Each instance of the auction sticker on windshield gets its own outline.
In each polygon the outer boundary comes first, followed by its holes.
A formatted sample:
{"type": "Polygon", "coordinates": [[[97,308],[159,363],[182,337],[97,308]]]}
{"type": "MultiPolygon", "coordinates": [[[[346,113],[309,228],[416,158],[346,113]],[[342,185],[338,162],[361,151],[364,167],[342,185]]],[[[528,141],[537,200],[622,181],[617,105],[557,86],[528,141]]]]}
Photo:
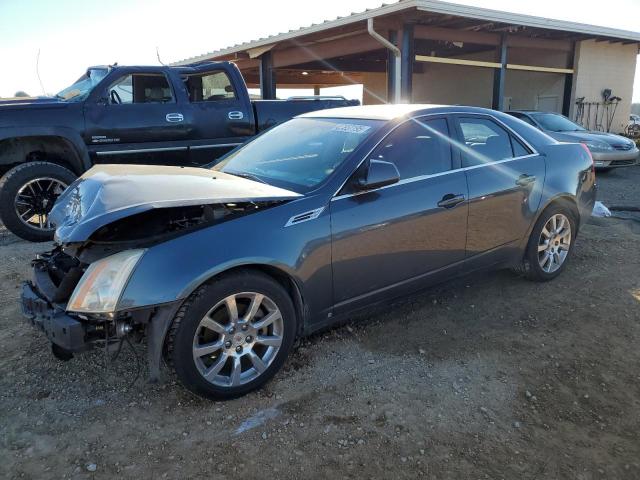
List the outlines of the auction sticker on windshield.
{"type": "Polygon", "coordinates": [[[354,124],[336,124],[332,130],[335,131],[358,134],[362,134],[366,132],[371,128],[370,126],[354,124]]]}

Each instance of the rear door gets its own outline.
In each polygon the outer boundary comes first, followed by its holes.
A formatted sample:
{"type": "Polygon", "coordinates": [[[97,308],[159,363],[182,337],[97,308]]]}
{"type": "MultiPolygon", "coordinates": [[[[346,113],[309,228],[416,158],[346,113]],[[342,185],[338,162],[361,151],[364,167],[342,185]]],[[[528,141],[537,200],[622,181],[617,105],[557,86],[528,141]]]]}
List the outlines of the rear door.
{"type": "Polygon", "coordinates": [[[141,163],[181,165],[187,162],[188,147],[187,143],[189,131],[184,121],[184,116],[171,83],[163,71],[159,69],[139,70],[117,69],[117,74],[110,78],[105,89],[89,98],[85,103],[85,140],[97,163],[141,163]]]}
{"type": "Polygon", "coordinates": [[[545,159],[520,137],[494,118],[487,115],[460,115],[455,118],[462,151],[462,165],[466,173],[469,192],[469,210],[466,251],[468,258],[504,246],[508,246],[523,238],[532,222],[540,203],[545,177],[545,159]]]}
{"type": "MultiPolygon", "coordinates": [[[[393,185],[366,192],[358,192],[350,188],[350,183],[331,201],[332,253],[334,288],[334,298],[337,313],[371,303],[372,295],[384,296],[415,285],[431,273],[452,265],[464,259],[467,215],[467,189],[465,172],[459,169],[458,159],[449,142],[450,127],[445,117],[425,117],[419,120],[409,120],[390,133],[375,149],[369,158],[393,162],[400,172],[400,181],[393,185]]],[[[366,159],[361,168],[366,168],[366,159]]]]}
{"type": "Polygon", "coordinates": [[[190,162],[197,164],[209,163],[237,146],[253,135],[252,120],[252,112],[247,110],[252,106],[242,95],[238,89],[245,86],[235,86],[228,72],[223,68],[219,68],[196,73],[182,75],[181,79],[184,83],[188,92],[189,101],[188,107],[194,141],[190,149],[190,162]]]}

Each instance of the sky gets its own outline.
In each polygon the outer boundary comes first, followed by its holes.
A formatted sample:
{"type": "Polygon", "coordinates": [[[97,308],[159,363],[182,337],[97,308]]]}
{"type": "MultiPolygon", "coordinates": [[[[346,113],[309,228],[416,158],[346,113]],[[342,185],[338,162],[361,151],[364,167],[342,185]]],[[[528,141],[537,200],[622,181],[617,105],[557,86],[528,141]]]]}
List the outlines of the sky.
{"type": "MultiPolygon", "coordinates": [[[[312,3],[299,0],[236,0],[229,2],[210,0],[188,0],[181,2],[170,0],[100,0],[0,0],[0,58],[2,65],[0,79],[0,97],[11,96],[20,89],[32,95],[57,92],[70,84],[82,74],[87,66],[101,64],[157,64],[156,47],[163,62],[168,63],[221,48],[360,11],[380,6],[383,0],[324,0],[312,3]]],[[[580,0],[482,0],[483,7],[636,31],[640,31],[640,0],[610,0],[605,3],[580,0]]],[[[634,86],[634,102],[640,102],[640,60],[634,86]]],[[[458,0],[454,3],[477,5],[478,0],[458,0]]]]}

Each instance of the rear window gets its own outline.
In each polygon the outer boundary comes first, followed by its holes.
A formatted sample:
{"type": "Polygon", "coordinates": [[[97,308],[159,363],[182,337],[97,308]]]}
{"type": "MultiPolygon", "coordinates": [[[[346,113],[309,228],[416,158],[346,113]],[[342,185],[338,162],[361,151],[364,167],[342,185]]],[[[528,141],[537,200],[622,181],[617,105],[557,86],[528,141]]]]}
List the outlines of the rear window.
{"type": "Polygon", "coordinates": [[[183,78],[189,93],[189,98],[191,102],[211,102],[228,100],[236,98],[235,90],[227,73],[223,71],[216,71],[200,74],[187,76],[183,78]]]}

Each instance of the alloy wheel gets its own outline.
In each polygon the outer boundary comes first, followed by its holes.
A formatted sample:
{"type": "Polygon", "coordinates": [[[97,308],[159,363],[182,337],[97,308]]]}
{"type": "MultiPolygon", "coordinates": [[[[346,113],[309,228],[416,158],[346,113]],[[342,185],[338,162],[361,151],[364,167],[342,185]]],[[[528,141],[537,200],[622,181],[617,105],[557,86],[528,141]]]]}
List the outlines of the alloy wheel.
{"type": "Polygon", "coordinates": [[[569,252],[572,239],[571,224],[569,219],[563,213],[557,213],[550,217],[544,226],[541,232],[538,244],[538,258],[539,264],[542,270],[547,273],[552,273],[558,270],[563,264],[569,252]]]}
{"type": "Polygon", "coordinates": [[[234,387],[248,383],[262,374],[274,360],[282,344],[284,329],[282,314],[273,300],[262,294],[254,292],[243,292],[230,295],[219,302],[203,317],[195,331],[193,342],[193,359],[198,370],[205,380],[217,386],[234,387]]]}
{"type": "Polygon", "coordinates": [[[21,221],[29,227],[41,230],[49,231],[54,229],[49,220],[49,214],[58,196],[67,188],[67,184],[57,179],[49,177],[42,177],[33,179],[24,184],[18,191],[14,200],[14,206],[16,214],[21,221]]]}

